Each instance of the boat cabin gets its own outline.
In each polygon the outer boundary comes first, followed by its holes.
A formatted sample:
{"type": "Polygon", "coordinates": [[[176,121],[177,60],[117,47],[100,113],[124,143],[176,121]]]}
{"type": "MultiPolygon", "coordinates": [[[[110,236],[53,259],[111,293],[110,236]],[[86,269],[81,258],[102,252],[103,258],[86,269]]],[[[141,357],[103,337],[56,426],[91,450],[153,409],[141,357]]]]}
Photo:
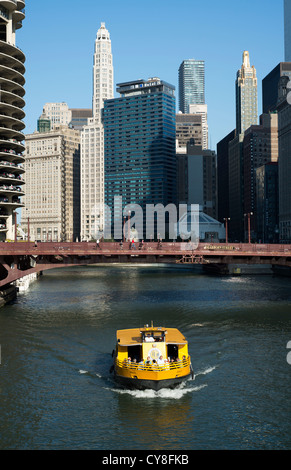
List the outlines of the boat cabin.
{"type": "Polygon", "coordinates": [[[184,359],[188,357],[188,342],[182,333],[177,329],[173,328],[153,327],[144,326],[146,327],[138,329],[118,330],[117,333],[117,343],[116,354],[119,361],[128,361],[140,363],[148,360],[159,363],[166,360],[170,362],[184,359]]]}

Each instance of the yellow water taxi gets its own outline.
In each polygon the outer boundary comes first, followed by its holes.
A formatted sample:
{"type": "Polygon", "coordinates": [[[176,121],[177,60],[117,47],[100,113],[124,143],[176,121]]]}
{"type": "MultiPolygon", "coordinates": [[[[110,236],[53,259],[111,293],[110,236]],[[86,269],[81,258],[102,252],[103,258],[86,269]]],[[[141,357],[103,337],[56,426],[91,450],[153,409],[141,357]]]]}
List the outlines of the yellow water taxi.
{"type": "Polygon", "coordinates": [[[190,357],[188,353],[188,343],[185,337],[178,329],[174,328],[155,327],[146,325],[142,328],[126,329],[117,331],[116,340],[116,348],[112,353],[114,360],[114,364],[112,367],[116,381],[123,386],[142,390],[149,389],[159,390],[162,388],[173,388],[193,375],[190,357]]]}

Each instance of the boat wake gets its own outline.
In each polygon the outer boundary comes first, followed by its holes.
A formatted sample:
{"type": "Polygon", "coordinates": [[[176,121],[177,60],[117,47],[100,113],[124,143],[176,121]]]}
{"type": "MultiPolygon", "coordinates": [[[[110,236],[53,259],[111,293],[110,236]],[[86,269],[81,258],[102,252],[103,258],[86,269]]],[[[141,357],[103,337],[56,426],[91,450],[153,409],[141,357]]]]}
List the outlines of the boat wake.
{"type": "MultiPolygon", "coordinates": [[[[143,399],[151,398],[161,398],[180,399],[184,396],[190,393],[198,392],[208,386],[204,384],[194,386],[190,386],[191,380],[189,380],[179,385],[179,386],[174,389],[169,389],[165,388],[158,391],[150,390],[137,390],[114,388],[109,388],[114,392],[120,394],[124,394],[130,395],[136,398],[145,398],[143,399]]],[[[204,376],[212,372],[217,369],[217,366],[210,366],[198,372],[197,371],[194,377],[204,376]]]]}
{"type": "Polygon", "coordinates": [[[217,366],[211,366],[213,367],[209,367],[204,370],[195,372],[195,378],[199,376],[203,375],[203,376],[208,374],[212,372],[217,369],[217,366]]]}
{"type": "Polygon", "coordinates": [[[207,387],[207,383],[199,386],[190,387],[185,383],[174,389],[169,389],[165,388],[158,391],[150,390],[152,389],[144,390],[137,390],[114,388],[110,388],[111,391],[118,394],[125,395],[129,395],[135,398],[150,399],[157,398],[168,399],[180,399],[184,396],[190,393],[197,392],[206,387],[207,387]]]}
{"type": "MultiPolygon", "coordinates": [[[[121,395],[129,395],[136,398],[152,399],[153,398],[176,399],[180,399],[184,396],[190,393],[198,392],[208,386],[207,384],[203,384],[195,386],[189,386],[192,380],[188,380],[182,383],[177,387],[173,389],[168,388],[164,388],[157,391],[149,389],[147,390],[140,390],[121,388],[116,387],[118,386],[108,387],[104,387],[105,389],[121,395]]],[[[81,374],[85,374],[109,381],[115,384],[109,376],[105,377],[97,372],[93,373],[89,371],[80,369],[79,372],[81,374]]],[[[218,366],[213,366],[197,372],[194,376],[195,379],[200,376],[204,376],[214,371],[218,366]]]]}
{"type": "Polygon", "coordinates": [[[96,377],[97,376],[99,378],[104,378],[100,373],[87,371],[88,370],[81,370],[80,368],[79,373],[81,374],[85,374],[96,377]]]}

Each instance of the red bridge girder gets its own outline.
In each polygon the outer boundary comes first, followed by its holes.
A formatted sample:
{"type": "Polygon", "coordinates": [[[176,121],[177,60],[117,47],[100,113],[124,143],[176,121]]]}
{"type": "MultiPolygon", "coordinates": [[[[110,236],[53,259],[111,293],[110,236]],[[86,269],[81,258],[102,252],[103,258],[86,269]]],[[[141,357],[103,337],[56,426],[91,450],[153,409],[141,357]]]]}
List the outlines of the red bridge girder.
{"type": "Polygon", "coordinates": [[[98,245],[92,242],[59,243],[49,242],[34,243],[30,242],[3,243],[0,246],[0,287],[15,281],[29,274],[55,268],[82,265],[106,263],[168,263],[219,264],[266,264],[291,266],[291,245],[235,244],[216,244],[200,243],[196,245],[190,243],[166,242],[159,243],[155,242],[135,243],[134,247],[130,242],[124,242],[122,246],[117,242],[102,242],[98,245]]]}

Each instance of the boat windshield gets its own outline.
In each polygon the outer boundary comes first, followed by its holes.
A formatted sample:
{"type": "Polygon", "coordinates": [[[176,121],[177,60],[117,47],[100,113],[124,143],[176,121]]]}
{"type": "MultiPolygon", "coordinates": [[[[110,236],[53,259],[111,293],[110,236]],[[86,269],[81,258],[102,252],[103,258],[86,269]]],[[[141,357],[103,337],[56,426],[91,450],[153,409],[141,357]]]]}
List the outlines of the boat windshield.
{"type": "Polygon", "coordinates": [[[163,331],[144,331],[146,332],[142,332],[142,341],[145,342],[164,342],[165,340],[165,332],[163,331]]]}

